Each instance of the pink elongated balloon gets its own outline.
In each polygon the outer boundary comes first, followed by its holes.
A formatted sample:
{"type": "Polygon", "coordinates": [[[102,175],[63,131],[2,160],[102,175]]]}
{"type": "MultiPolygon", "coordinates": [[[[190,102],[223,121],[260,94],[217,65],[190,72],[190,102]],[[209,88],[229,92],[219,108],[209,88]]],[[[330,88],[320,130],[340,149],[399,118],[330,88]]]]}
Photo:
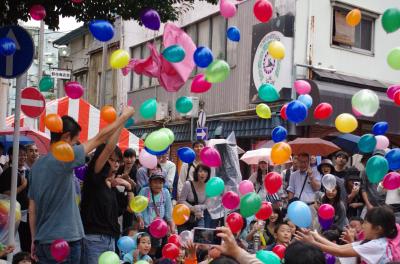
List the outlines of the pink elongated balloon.
{"type": "Polygon", "coordinates": [[[389,143],[389,139],[386,136],[382,135],[377,135],[376,137],[375,135],[376,142],[377,140],[376,147],[374,148],[378,149],[383,150],[389,147],[390,141],[389,143]]]}
{"type": "Polygon", "coordinates": [[[294,87],[297,93],[300,94],[309,94],[311,90],[311,86],[310,83],[304,80],[298,80],[294,82],[294,87]]]}
{"type": "Polygon", "coordinates": [[[228,0],[220,0],[220,12],[223,17],[227,18],[227,19],[232,17],[235,16],[237,10],[235,5],[231,2],[228,0]]]}
{"type": "Polygon", "coordinates": [[[252,182],[248,180],[244,180],[239,183],[239,191],[241,195],[244,195],[250,192],[254,192],[254,186],[252,182]]]}
{"type": "Polygon", "coordinates": [[[83,96],[84,90],[83,86],[78,82],[73,81],[71,82],[67,82],[64,87],[64,88],[66,95],[72,99],[77,99],[83,96]]]}
{"type": "Polygon", "coordinates": [[[150,223],[149,230],[149,231],[152,236],[156,238],[161,238],[165,237],[168,231],[168,226],[166,222],[162,219],[161,218],[157,218],[150,223]]]}
{"type": "Polygon", "coordinates": [[[212,86],[212,84],[207,81],[206,82],[205,75],[202,73],[200,73],[193,78],[191,86],[191,92],[196,93],[203,93],[209,90],[212,86]]]}
{"type": "Polygon", "coordinates": [[[355,116],[358,117],[362,116],[363,115],[354,108],[352,108],[352,111],[355,116]]]}
{"type": "Polygon", "coordinates": [[[145,167],[149,169],[152,169],[156,167],[157,165],[157,157],[149,153],[144,149],[142,149],[139,155],[139,160],[141,164],[145,167]]]}
{"type": "Polygon", "coordinates": [[[30,15],[33,18],[31,19],[37,20],[39,21],[44,19],[46,15],[46,10],[43,5],[37,4],[33,5],[32,5],[29,11],[30,15]]]}
{"type": "Polygon", "coordinates": [[[396,172],[389,172],[384,178],[382,184],[385,189],[390,190],[395,190],[399,188],[400,188],[400,174],[396,172]]]}
{"type": "Polygon", "coordinates": [[[387,91],[387,95],[389,99],[394,100],[394,95],[399,89],[400,91],[400,84],[396,84],[398,85],[392,85],[388,87],[387,91]]]}
{"type": "Polygon", "coordinates": [[[205,147],[201,150],[200,154],[200,158],[203,164],[210,167],[217,167],[221,166],[222,163],[220,155],[218,151],[214,148],[209,147],[205,147]]]}
{"type": "Polygon", "coordinates": [[[222,205],[227,209],[231,210],[235,209],[239,206],[240,202],[240,198],[238,194],[232,191],[227,191],[222,197],[222,205]]]}

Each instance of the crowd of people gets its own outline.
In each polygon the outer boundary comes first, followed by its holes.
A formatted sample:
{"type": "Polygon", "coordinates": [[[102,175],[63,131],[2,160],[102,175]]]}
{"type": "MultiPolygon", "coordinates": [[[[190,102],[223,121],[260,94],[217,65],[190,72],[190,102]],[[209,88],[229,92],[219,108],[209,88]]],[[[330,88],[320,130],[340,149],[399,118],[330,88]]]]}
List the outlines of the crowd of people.
{"type": "MultiPolygon", "coordinates": [[[[130,148],[122,153],[116,144],[125,122],[135,111],[128,106],[119,118],[86,143],[78,143],[80,126],[73,118],[63,116],[63,133],[51,133],[51,142],[62,140],[73,146],[74,160],[68,163],[59,161],[50,153],[39,158],[37,147],[33,144],[19,147],[17,200],[21,208],[21,220],[18,227],[18,245],[5,246],[1,250],[2,257],[14,251],[13,263],[57,263],[51,254],[51,242],[61,238],[68,242],[70,251],[65,263],[97,263],[102,252],[111,251],[119,253],[117,242],[121,236],[130,236],[136,241],[136,248],[128,260],[121,255],[121,263],[133,263],[142,260],[152,263],[264,263],[254,255],[261,250],[272,250],[278,245],[285,246],[284,263],[330,263],[326,256],[335,257],[336,263],[386,263],[399,261],[400,249],[400,211],[400,190],[385,190],[381,184],[371,183],[365,173],[365,165],[370,156],[386,154],[382,150],[363,156],[360,163],[353,163],[348,153],[340,150],[331,157],[320,158],[303,153],[292,157],[291,161],[282,166],[274,166],[266,159],[261,159],[252,175],[242,175],[254,184],[254,190],[263,200],[271,203],[273,211],[265,222],[253,216],[245,219],[242,229],[235,233],[225,226],[226,210],[223,215],[216,213],[207,201],[206,184],[213,175],[212,169],[201,163],[199,153],[207,144],[202,141],[195,141],[192,147],[197,156],[192,164],[183,163],[179,171],[166,153],[158,157],[158,165],[153,169],[144,168],[136,158],[136,152],[130,148]],[[180,249],[180,256],[173,260],[163,258],[162,249],[169,237],[157,238],[150,235],[149,226],[157,218],[165,219],[170,235],[200,227],[217,229],[223,242],[221,245],[200,245],[187,241],[180,249]],[[308,205],[313,216],[312,224],[306,229],[297,227],[287,216],[287,208],[293,201],[302,201],[308,205]],[[282,187],[277,193],[269,194],[264,183],[265,176],[272,171],[280,173],[283,179],[282,187]],[[186,223],[176,226],[171,215],[175,204],[185,204],[191,211],[190,217],[186,223]],[[322,204],[330,204],[335,210],[334,221],[327,226],[320,221],[317,211],[322,204]],[[137,194],[148,198],[148,205],[141,213],[134,213],[129,203],[137,194]],[[333,189],[327,189],[321,183],[321,178],[328,174],[335,175],[336,183],[333,189]],[[74,168],[86,165],[87,170],[83,181],[74,176],[74,168]]],[[[8,151],[8,159],[1,164],[0,188],[1,198],[6,199],[10,194],[12,158],[12,147],[8,151]]],[[[0,238],[3,245],[7,245],[7,234],[0,238]]]]}

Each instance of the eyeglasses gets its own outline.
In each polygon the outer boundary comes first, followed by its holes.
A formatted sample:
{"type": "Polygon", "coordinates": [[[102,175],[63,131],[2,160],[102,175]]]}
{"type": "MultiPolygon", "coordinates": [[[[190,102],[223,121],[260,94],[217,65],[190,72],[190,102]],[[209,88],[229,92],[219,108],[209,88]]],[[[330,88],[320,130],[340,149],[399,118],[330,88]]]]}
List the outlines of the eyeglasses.
{"type": "Polygon", "coordinates": [[[114,158],[109,158],[109,162],[110,161],[114,163],[120,163],[120,160],[112,159],[114,158]]]}

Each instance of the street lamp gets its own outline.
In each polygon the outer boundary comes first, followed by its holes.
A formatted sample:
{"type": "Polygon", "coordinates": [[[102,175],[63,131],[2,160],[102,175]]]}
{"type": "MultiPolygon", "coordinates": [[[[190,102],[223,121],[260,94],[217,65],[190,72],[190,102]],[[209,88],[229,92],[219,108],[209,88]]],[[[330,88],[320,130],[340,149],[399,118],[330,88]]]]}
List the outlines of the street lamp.
{"type": "Polygon", "coordinates": [[[49,65],[49,71],[51,71],[51,66],[54,62],[52,57],[47,57],[46,60],[46,64],[49,65]]]}

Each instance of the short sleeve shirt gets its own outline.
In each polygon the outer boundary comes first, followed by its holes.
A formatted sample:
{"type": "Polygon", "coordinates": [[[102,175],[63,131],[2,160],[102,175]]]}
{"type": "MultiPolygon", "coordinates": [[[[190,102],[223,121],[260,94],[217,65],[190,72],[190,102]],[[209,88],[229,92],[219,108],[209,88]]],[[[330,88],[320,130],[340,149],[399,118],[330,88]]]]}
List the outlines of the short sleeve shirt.
{"type": "MultiPolygon", "coordinates": [[[[298,198],[302,201],[307,203],[314,202],[315,196],[315,192],[312,187],[309,179],[305,179],[308,177],[306,172],[302,173],[299,169],[291,174],[289,182],[289,186],[286,190],[294,194],[294,196],[298,198]],[[301,192],[304,182],[305,180],[306,182],[304,186],[303,192],[301,192]]],[[[317,169],[313,168],[313,175],[317,181],[321,182],[321,176],[317,170],[317,169]]]]}
{"type": "Polygon", "coordinates": [[[390,262],[390,258],[392,257],[387,255],[387,239],[385,238],[378,238],[380,239],[375,239],[363,244],[359,243],[361,242],[355,242],[351,244],[353,248],[361,258],[361,263],[372,264],[382,264],[390,262]]]}

